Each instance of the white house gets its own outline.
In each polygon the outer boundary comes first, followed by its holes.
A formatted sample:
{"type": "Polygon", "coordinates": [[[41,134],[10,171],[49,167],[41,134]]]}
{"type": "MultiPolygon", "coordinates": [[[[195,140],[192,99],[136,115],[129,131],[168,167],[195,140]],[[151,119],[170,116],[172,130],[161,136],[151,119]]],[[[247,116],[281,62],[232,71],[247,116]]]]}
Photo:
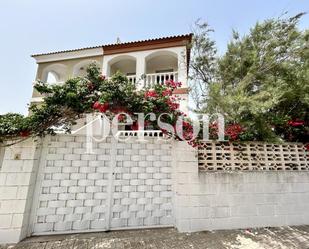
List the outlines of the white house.
{"type": "MultiPolygon", "coordinates": [[[[110,77],[117,71],[124,73],[130,80],[137,84],[137,88],[150,87],[170,79],[177,81],[182,82],[182,88],[173,92],[178,95],[183,99],[180,104],[180,109],[187,113],[188,91],[187,83],[188,73],[188,65],[190,54],[189,44],[192,38],[192,34],[182,35],[153,39],[123,43],[119,43],[62,51],[32,55],[38,65],[36,79],[50,83],[60,83],[71,77],[84,75],[88,65],[94,61],[100,65],[103,75],[110,77]]],[[[42,101],[42,96],[34,89],[31,102],[33,103],[42,101]]]]}
{"type": "MultiPolygon", "coordinates": [[[[88,137],[83,134],[56,134],[58,135],[26,140],[9,147],[0,147],[0,243],[13,243],[33,235],[61,234],[158,227],[175,227],[181,232],[258,227],[300,225],[309,224],[309,155],[304,145],[297,143],[273,144],[256,142],[236,143],[205,141],[197,148],[188,145],[185,141],[165,140],[157,136],[146,136],[145,141],[139,141],[137,136],[123,142],[112,136],[96,140],[91,153],[86,149],[89,143],[88,137]]],[[[141,88],[158,84],[167,79],[183,82],[183,87],[174,93],[187,98],[187,74],[189,54],[188,45],[193,35],[186,35],[126,43],[115,44],[46,54],[33,55],[38,64],[37,78],[49,83],[60,83],[71,77],[84,74],[86,66],[94,60],[100,65],[103,74],[110,76],[119,69],[141,88]]],[[[32,103],[41,102],[43,98],[34,89],[32,103]]],[[[182,109],[186,108],[187,103],[183,100],[182,109]]]]}

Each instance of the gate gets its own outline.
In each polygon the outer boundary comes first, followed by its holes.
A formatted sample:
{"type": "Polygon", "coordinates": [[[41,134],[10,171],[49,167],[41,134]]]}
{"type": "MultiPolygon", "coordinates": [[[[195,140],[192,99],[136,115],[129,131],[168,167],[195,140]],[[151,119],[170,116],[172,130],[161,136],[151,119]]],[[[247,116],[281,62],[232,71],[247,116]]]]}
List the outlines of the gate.
{"type": "Polygon", "coordinates": [[[150,137],[147,143],[138,143],[132,138],[130,142],[121,143],[111,138],[107,138],[104,142],[94,144],[93,154],[85,154],[86,140],[85,136],[71,136],[61,135],[46,138],[43,146],[34,199],[33,204],[31,234],[35,235],[46,234],[103,231],[117,229],[173,226],[174,221],[172,211],[172,204],[171,153],[170,144],[154,142],[150,137]]]}

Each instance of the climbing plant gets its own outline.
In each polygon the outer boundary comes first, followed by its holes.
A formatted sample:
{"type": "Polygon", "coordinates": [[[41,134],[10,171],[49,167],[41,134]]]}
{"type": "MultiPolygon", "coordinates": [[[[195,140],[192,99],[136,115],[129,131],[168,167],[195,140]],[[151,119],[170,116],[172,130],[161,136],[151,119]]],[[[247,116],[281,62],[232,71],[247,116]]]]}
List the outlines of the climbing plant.
{"type": "MultiPolygon", "coordinates": [[[[100,73],[99,67],[95,64],[91,64],[87,69],[87,75],[84,77],[78,77],[67,80],[64,84],[54,85],[50,85],[42,82],[38,82],[33,86],[38,92],[44,96],[44,101],[40,104],[34,104],[29,107],[30,114],[27,116],[11,113],[0,116],[0,141],[14,140],[16,142],[31,137],[43,136],[47,134],[55,134],[55,131],[60,128],[66,132],[70,132],[77,119],[82,118],[86,113],[90,113],[95,111],[103,113],[112,118],[116,114],[123,112],[129,114],[140,113],[169,113],[170,115],[163,116],[161,120],[174,126],[178,117],[183,114],[179,109],[179,97],[173,95],[173,91],[177,88],[181,86],[181,83],[170,81],[160,84],[155,85],[153,89],[145,89],[138,91],[135,84],[129,81],[125,76],[120,73],[116,73],[112,78],[108,79],[100,73]]],[[[147,117],[146,124],[150,125],[154,128],[158,128],[157,123],[147,117]]],[[[132,129],[138,128],[133,114],[133,120],[132,129]]]]}

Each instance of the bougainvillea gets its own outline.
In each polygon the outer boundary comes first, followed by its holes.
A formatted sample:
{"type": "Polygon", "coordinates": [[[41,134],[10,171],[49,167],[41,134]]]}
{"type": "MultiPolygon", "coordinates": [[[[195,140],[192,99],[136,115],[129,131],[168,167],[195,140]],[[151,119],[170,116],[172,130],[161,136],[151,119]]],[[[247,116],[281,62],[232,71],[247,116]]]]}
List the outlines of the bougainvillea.
{"type": "MultiPolygon", "coordinates": [[[[243,135],[246,130],[243,126],[237,123],[227,123],[226,125],[225,123],[224,131],[225,139],[228,140],[232,141],[241,140],[241,136],[243,135]]],[[[209,137],[214,140],[218,139],[218,123],[216,122],[214,122],[209,125],[209,137]]]]}
{"type": "Polygon", "coordinates": [[[229,139],[230,140],[236,140],[238,139],[240,134],[245,130],[240,124],[234,123],[236,124],[231,124],[227,125],[226,129],[225,130],[225,134],[229,139]]]}
{"type": "MultiPolygon", "coordinates": [[[[175,126],[177,118],[183,114],[179,109],[179,97],[174,95],[172,92],[182,84],[172,81],[168,81],[163,84],[157,84],[151,89],[145,89],[138,91],[135,84],[129,81],[124,75],[117,73],[109,79],[100,74],[99,67],[93,63],[87,70],[87,76],[70,79],[61,85],[51,85],[41,82],[37,82],[34,87],[38,92],[44,96],[44,102],[39,105],[32,105],[30,108],[30,115],[26,117],[16,114],[9,114],[0,116],[0,141],[9,140],[16,138],[23,139],[29,137],[41,136],[47,134],[54,134],[57,127],[68,132],[75,123],[77,119],[82,117],[87,113],[97,111],[103,113],[112,119],[117,113],[128,113],[133,119],[133,124],[130,126],[133,131],[139,129],[137,118],[133,113],[155,113],[157,114],[166,113],[170,114],[161,117],[161,121],[175,126]]],[[[157,122],[146,116],[145,123],[146,128],[159,129],[157,122]]],[[[191,129],[189,123],[185,123],[184,136],[190,138],[191,129]]],[[[125,115],[121,115],[117,117],[120,122],[124,122],[126,119],[125,115]]]]}
{"type": "Polygon", "coordinates": [[[302,120],[289,120],[288,122],[288,126],[289,125],[293,127],[297,127],[302,126],[306,123],[302,120]]]}

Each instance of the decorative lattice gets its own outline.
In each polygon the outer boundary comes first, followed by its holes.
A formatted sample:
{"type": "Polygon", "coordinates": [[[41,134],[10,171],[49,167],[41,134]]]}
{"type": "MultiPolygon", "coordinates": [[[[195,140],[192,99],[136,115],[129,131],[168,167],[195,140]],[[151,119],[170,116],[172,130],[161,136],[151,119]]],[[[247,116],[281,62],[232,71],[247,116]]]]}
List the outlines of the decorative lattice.
{"type": "Polygon", "coordinates": [[[199,149],[198,157],[199,159],[199,170],[204,171],[236,171],[234,170],[242,171],[269,170],[273,171],[280,170],[309,170],[309,153],[303,144],[297,143],[274,144],[270,144],[254,142],[239,143],[225,142],[203,142],[199,149]]]}

